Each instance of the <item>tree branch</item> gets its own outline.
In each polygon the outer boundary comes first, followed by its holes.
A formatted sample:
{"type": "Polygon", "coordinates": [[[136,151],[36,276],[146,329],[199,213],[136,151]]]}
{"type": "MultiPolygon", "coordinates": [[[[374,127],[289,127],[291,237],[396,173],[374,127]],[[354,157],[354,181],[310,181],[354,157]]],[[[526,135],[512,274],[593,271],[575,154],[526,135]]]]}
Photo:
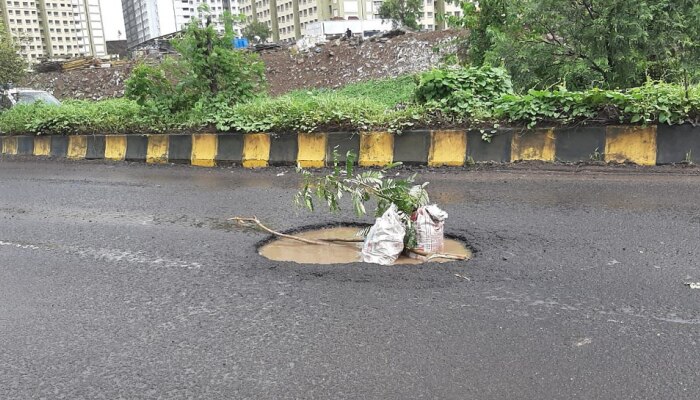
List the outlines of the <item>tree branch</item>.
{"type": "Polygon", "coordinates": [[[439,258],[455,260],[466,260],[469,258],[466,256],[457,254],[445,253],[430,253],[423,251],[415,249],[407,249],[407,251],[421,256],[427,257],[427,261],[435,258],[439,258]]]}
{"type": "Polygon", "coordinates": [[[582,2],[592,20],[593,20],[597,19],[597,15],[596,17],[594,10],[592,8],[592,3],[586,0],[582,0],[582,2]]]}
{"type": "Polygon", "coordinates": [[[267,232],[276,236],[289,239],[298,241],[309,244],[318,245],[328,245],[330,242],[319,241],[286,234],[281,233],[273,230],[267,227],[263,224],[255,216],[251,218],[241,217],[235,217],[227,219],[241,223],[254,223],[262,229],[267,232]]]}

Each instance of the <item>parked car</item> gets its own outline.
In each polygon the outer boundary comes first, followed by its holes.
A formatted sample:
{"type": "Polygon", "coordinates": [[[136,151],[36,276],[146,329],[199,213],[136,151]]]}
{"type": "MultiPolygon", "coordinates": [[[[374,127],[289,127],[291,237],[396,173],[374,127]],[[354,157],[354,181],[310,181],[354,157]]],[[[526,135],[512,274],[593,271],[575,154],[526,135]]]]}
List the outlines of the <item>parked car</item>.
{"type": "Polygon", "coordinates": [[[18,104],[30,104],[39,101],[52,105],[60,105],[60,101],[48,92],[40,90],[25,88],[14,88],[0,91],[0,111],[9,109],[18,104]]]}

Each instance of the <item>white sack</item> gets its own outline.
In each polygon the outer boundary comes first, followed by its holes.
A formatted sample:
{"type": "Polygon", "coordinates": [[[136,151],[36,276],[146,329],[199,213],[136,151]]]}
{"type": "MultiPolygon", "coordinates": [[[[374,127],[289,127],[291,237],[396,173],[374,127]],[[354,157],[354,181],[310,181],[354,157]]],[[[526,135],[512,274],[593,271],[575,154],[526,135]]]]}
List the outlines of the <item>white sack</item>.
{"type": "Polygon", "coordinates": [[[406,233],[404,226],[397,211],[396,207],[393,203],[390,207],[381,217],[377,218],[375,223],[371,228],[364,242],[361,254],[361,260],[364,262],[385,265],[390,265],[394,263],[404,249],[404,237],[406,233]]]}
{"type": "MultiPolygon", "coordinates": [[[[447,218],[448,214],[436,205],[430,205],[419,208],[412,217],[416,234],[416,240],[417,244],[416,249],[427,253],[441,253],[444,249],[444,222],[447,218]]],[[[421,259],[425,258],[414,253],[410,253],[409,257],[421,259]]]]}

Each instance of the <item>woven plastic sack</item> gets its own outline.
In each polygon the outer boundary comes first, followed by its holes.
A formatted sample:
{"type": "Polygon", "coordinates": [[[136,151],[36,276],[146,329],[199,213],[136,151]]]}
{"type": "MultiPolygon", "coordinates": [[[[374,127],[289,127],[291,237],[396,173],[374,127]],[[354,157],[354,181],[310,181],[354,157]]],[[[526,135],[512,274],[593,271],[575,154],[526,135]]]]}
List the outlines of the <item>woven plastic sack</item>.
{"type": "Polygon", "coordinates": [[[406,233],[404,226],[397,211],[396,205],[392,204],[388,210],[380,217],[376,219],[375,223],[371,228],[364,242],[361,254],[361,259],[363,262],[372,263],[383,265],[390,265],[394,263],[404,249],[404,237],[406,233]]]}
{"type": "MultiPolygon", "coordinates": [[[[416,233],[416,240],[417,244],[416,249],[427,253],[441,253],[444,249],[444,221],[448,218],[448,214],[436,205],[431,205],[420,207],[412,216],[416,233]]],[[[423,259],[424,257],[411,252],[409,256],[413,258],[423,259]]]]}

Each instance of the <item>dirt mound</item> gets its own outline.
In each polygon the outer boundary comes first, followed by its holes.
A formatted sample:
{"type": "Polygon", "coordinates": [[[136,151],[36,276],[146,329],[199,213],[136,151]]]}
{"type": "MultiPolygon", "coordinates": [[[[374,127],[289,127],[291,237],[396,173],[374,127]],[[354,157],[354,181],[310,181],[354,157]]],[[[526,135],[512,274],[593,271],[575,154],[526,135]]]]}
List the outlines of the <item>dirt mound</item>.
{"type": "Polygon", "coordinates": [[[373,38],[362,42],[343,40],[330,41],[321,46],[312,48],[305,52],[297,52],[294,48],[282,49],[263,53],[262,57],[266,65],[268,79],[271,93],[275,95],[302,88],[335,88],[354,82],[397,76],[426,70],[439,63],[445,55],[455,51],[454,39],[459,35],[454,31],[440,31],[400,35],[390,38],[373,38]]]}
{"type": "MultiPolygon", "coordinates": [[[[427,70],[439,63],[445,55],[455,51],[454,39],[458,37],[459,32],[449,31],[409,33],[391,37],[382,37],[367,39],[362,42],[355,40],[335,40],[301,52],[295,47],[262,51],[261,56],[266,65],[266,73],[271,94],[276,95],[297,89],[310,88],[336,88],[349,83],[381,78],[392,77],[427,70]]],[[[33,73],[22,82],[22,86],[46,90],[52,93],[60,99],[89,99],[98,100],[107,98],[122,97],[124,93],[124,83],[133,68],[133,63],[125,66],[109,68],[99,68],[62,72],[33,73]]]]}
{"type": "Polygon", "coordinates": [[[88,99],[97,100],[120,97],[124,96],[124,82],[130,74],[134,64],[129,64],[121,67],[85,69],[61,72],[33,73],[26,77],[21,86],[45,90],[52,93],[59,99],[88,99]]]}

